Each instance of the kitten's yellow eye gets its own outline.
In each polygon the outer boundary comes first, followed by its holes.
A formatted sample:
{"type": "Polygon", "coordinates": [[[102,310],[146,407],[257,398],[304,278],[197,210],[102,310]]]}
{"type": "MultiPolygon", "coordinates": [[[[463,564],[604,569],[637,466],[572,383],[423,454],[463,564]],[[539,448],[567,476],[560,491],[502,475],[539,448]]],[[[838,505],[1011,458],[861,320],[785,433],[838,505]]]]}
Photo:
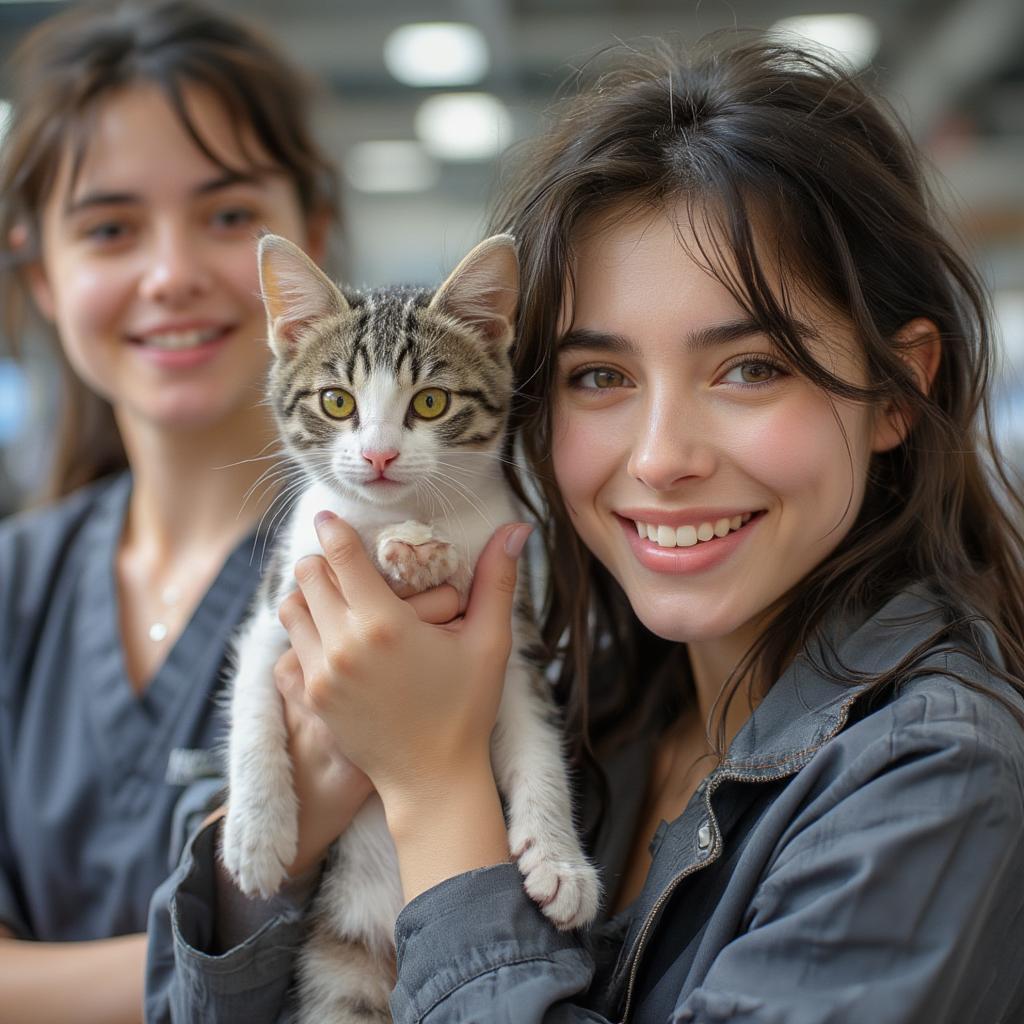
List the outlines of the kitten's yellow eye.
{"type": "Polygon", "coordinates": [[[355,398],[346,390],[335,388],[330,388],[321,392],[321,405],[325,413],[331,418],[342,420],[351,417],[356,410],[355,398]]]}
{"type": "Polygon", "coordinates": [[[433,419],[438,417],[446,411],[449,403],[449,396],[447,392],[437,388],[427,388],[417,393],[412,400],[412,409],[417,416],[424,419],[433,419]]]}

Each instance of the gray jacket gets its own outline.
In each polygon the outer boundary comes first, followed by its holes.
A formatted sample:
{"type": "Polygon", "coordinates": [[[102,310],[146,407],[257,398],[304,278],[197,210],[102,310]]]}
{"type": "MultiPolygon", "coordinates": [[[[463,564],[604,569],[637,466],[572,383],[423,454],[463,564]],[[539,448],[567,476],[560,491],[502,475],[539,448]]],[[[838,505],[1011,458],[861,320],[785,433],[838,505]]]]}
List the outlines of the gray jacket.
{"type": "MultiPolygon", "coordinates": [[[[397,920],[398,982],[391,1002],[395,1021],[431,1024],[631,1021],[637,1024],[841,1024],[1021,1024],[1024,1020],[1024,732],[1004,706],[952,677],[956,674],[991,687],[1020,709],[1022,701],[963,649],[947,645],[928,653],[924,673],[883,701],[862,699],[863,687],[838,684],[816,666],[832,657],[822,643],[811,658],[804,652],[772,688],[678,819],[660,826],[652,842],[653,863],[643,890],[632,906],[585,937],[556,933],[525,895],[516,868],[506,864],[455,877],[414,899],[397,920]]],[[[212,847],[209,831],[200,834],[153,906],[148,1000],[149,1020],[260,1022],[279,1019],[295,943],[301,940],[301,908],[284,906],[250,939],[222,956],[206,955],[212,927],[212,847]]],[[[935,628],[936,613],[922,592],[909,591],[860,626],[833,634],[835,656],[854,678],[893,666],[935,628]]],[[[650,742],[628,746],[608,763],[613,807],[594,848],[611,892],[623,867],[644,795],[650,742]]],[[[985,630],[981,632],[982,660],[998,657],[985,630]]]]}

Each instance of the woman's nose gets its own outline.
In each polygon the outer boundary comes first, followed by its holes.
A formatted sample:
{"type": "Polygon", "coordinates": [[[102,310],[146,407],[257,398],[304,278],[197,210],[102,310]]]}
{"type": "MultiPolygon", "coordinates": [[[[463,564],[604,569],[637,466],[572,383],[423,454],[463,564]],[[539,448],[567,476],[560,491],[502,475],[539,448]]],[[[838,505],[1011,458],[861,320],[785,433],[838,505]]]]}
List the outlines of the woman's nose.
{"type": "Polygon", "coordinates": [[[645,423],[633,441],[627,468],[630,475],[654,491],[667,491],[685,481],[703,479],[712,475],[717,465],[717,458],[714,441],[696,403],[686,407],[678,400],[660,402],[649,410],[645,423]]]}
{"type": "Polygon", "coordinates": [[[148,300],[172,306],[181,306],[203,295],[209,287],[209,276],[205,269],[204,260],[198,246],[191,243],[187,231],[177,226],[171,226],[156,232],[151,245],[145,254],[147,262],[140,281],[140,293],[148,300]]]}

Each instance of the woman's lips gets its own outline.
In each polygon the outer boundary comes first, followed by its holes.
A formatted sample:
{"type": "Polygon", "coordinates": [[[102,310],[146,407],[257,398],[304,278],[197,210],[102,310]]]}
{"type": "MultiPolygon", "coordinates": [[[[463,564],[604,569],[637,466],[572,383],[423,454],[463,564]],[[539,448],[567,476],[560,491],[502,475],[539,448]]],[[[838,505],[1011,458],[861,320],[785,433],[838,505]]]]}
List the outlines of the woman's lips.
{"type": "Polygon", "coordinates": [[[712,535],[708,540],[698,539],[690,542],[689,532],[693,531],[696,538],[698,526],[686,525],[675,528],[664,526],[676,533],[683,531],[683,545],[666,546],[639,534],[637,520],[616,516],[638,561],[645,567],[656,572],[684,574],[702,572],[715,567],[727,560],[753,534],[765,513],[761,511],[739,514],[740,522],[736,528],[731,527],[736,516],[718,518],[715,522],[727,521],[728,531],[719,536],[712,523],[712,535]]]}

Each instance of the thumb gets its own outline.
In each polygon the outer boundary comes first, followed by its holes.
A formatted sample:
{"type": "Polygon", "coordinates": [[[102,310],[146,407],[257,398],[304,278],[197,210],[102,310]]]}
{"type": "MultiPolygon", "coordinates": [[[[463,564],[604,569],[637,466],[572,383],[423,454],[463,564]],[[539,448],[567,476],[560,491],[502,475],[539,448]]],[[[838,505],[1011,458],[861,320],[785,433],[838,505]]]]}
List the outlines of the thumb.
{"type": "Polygon", "coordinates": [[[464,621],[468,627],[476,629],[497,628],[506,630],[510,622],[517,586],[517,563],[524,546],[533,528],[531,524],[513,523],[498,529],[490,539],[481,554],[476,565],[464,621]]]}

